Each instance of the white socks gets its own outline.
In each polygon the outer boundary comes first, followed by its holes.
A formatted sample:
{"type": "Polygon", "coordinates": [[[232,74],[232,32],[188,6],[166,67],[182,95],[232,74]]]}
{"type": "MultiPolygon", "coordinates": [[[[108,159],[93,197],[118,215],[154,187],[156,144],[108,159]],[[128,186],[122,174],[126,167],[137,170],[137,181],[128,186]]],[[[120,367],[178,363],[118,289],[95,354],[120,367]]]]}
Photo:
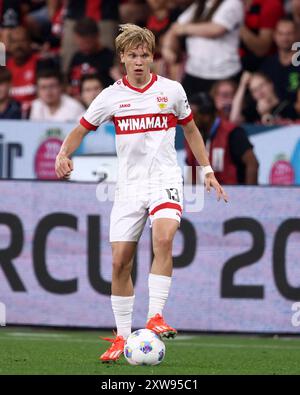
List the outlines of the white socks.
{"type": "Polygon", "coordinates": [[[149,291],[149,306],[148,319],[156,315],[157,313],[161,315],[165,304],[167,300],[171,283],[171,277],[160,275],[150,273],[148,281],[149,291]]]}
{"type": "MultiPolygon", "coordinates": [[[[150,273],[148,281],[149,291],[149,304],[148,319],[156,315],[157,313],[161,315],[165,304],[167,300],[171,284],[171,277],[160,275],[150,273]]],[[[126,297],[111,295],[111,302],[117,329],[117,336],[123,336],[125,340],[131,334],[132,316],[135,295],[126,297]]]]}
{"type": "Polygon", "coordinates": [[[127,297],[111,295],[111,302],[117,328],[117,336],[123,336],[125,340],[131,334],[132,316],[133,307],[135,295],[127,297]]]}

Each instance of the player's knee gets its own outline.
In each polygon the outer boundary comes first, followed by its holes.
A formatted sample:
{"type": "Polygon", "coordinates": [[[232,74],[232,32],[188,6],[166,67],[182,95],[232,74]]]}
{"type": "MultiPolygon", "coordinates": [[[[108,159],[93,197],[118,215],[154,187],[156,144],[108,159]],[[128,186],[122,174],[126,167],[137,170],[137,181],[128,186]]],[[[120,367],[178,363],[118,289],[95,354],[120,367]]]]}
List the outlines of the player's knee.
{"type": "Polygon", "coordinates": [[[166,233],[167,234],[163,234],[155,236],[153,241],[154,247],[155,250],[157,251],[164,250],[162,251],[167,251],[172,249],[172,244],[173,240],[172,236],[166,233]]]}
{"type": "Polygon", "coordinates": [[[120,274],[129,273],[131,272],[132,264],[132,262],[124,259],[123,257],[114,257],[113,260],[112,264],[113,268],[113,272],[116,274],[120,274]]]}

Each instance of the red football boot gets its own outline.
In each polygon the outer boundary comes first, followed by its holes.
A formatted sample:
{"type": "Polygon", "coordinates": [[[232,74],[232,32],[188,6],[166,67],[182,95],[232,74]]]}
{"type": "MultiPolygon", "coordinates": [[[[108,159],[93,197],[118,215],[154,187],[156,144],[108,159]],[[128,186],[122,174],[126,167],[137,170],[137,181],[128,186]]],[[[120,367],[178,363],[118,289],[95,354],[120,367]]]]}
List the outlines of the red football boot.
{"type": "Polygon", "coordinates": [[[114,362],[118,360],[121,356],[122,355],[124,350],[125,340],[122,336],[117,336],[114,338],[100,338],[107,341],[108,341],[112,343],[111,345],[107,351],[101,355],[99,359],[103,362],[114,362]]]}
{"type": "Polygon", "coordinates": [[[149,319],[145,328],[151,330],[161,337],[164,338],[174,338],[177,334],[177,330],[168,325],[164,320],[164,319],[161,314],[156,314],[155,316],[149,319]]]}

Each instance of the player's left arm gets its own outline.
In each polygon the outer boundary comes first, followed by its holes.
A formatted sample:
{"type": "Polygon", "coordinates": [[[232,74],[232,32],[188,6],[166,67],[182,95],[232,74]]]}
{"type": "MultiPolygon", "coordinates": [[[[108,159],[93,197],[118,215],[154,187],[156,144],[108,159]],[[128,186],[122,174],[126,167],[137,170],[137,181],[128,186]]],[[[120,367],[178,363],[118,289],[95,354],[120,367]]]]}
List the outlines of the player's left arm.
{"type": "Polygon", "coordinates": [[[242,2],[236,1],[234,2],[230,1],[228,2],[222,2],[213,16],[210,21],[198,23],[189,22],[185,23],[177,23],[173,25],[173,33],[177,36],[193,36],[206,38],[211,39],[216,39],[225,36],[228,32],[232,32],[237,29],[243,23],[244,15],[244,8],[242,2]]]}
{"type": "MultiPolygon", "coordinates": [[[[205,167],[210,165],[204,142],[201,134],[193,119],[186,124],[182,126],[184,131],[184,135],[195,157],[200,165],[201,166],[205,167]]],[[[222,186],[220,185],[215,176],[213,171],[211,171],[206,174],[204,178],[205,186],[208,192],[209,192],[212,186],[216,190],[218,201],[222,198],[226,202],[228,201],[228,197],[222,186]]]]}

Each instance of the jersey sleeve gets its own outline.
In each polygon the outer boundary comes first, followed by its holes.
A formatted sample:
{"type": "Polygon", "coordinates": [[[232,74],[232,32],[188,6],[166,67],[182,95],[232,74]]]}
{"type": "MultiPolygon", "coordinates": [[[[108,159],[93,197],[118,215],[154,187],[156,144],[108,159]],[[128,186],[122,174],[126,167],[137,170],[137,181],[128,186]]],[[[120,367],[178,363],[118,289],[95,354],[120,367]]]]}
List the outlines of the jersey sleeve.
{"type": "Polygon", "coordinates": [[[197,5],[194,3],[193,3],[182,13],[181,13],[177,19],[177,22],[180,24],[190,23],[192,20],[194,16],[195,12],[197,8],[197,5]]]}
{"type": "Polygon", "coordinates": [[[176,97],[177,97],[176,105],[175,109],[178,121],[178,124],[185,125],[193,119],[193,115],[185,92],[181,84],[177,83],[176,97]]]}
{"type": "Polygon", "coordinates": [[[111,114],[111,110],[108,99],[107,88],[100,93],[93,101],[81,119],[80,124],[89,130],[96,130],[100,124],[104,123],[104,122],[109,120],[112,116],[111,114]]]}
{"type": "Polygon", "coordinates": [[[230,0],[222,3],[214,15],[212,19],[213,22],[221,25],[225,27],[228,31],[232,31],[236,29],[242,25],[244,17],[244,10],[242,2],[238,0],[238,1],[234,0],[230,0]]]}
{"type": "Polygon", "coordinates": [[[34,99],[31,105],[31,106],[29,118],[31,120],[39,120],[39,114],[41,113],[41,109],[39,105],[38,99],[34,99]]]}

